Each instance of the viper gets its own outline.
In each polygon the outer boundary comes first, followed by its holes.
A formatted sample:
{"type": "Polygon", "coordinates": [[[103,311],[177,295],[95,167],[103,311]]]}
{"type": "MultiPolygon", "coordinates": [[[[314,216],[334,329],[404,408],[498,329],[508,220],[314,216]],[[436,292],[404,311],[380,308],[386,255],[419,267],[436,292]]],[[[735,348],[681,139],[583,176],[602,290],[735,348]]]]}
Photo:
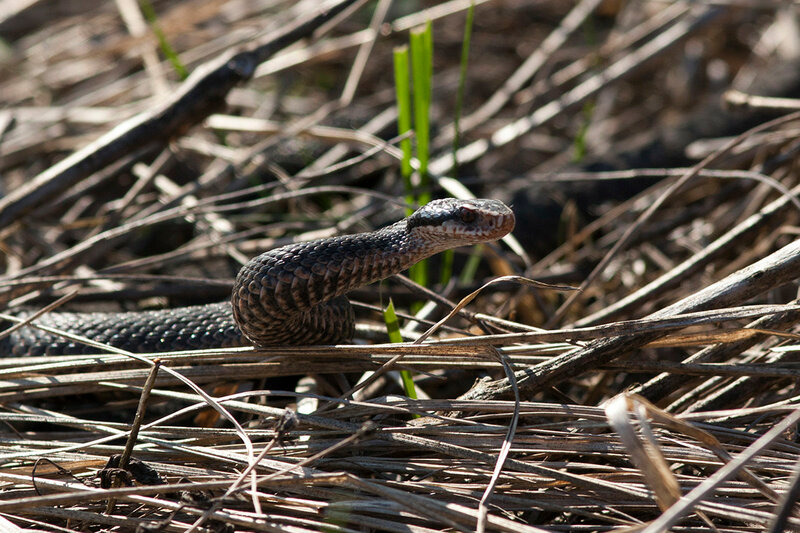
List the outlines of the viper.
{"type": "MultiPolygon", "coordinates": [[[[279,344],[302,345],[339,343],[353,338],[355,327],[354,314],[345,294],[354,289],[399,273],[422,259],[451,248],[496,240],[509,233],[515,226],[514,213],[501,201],[485,199],[464,200],[451,198],[431,201],[404,219],[375,231],[292,244],[262,253],[243,266],[236,277],[230,302],[139,312],[105,313],[49,313],[34,321],[35,325],[47,326],[132,352],[145,353],[252,345],[261,347],[279,344]]],[[[97,349],[45,331],[31,325],[13,332],[2,341],[0,353],[21,356],[96,353],[97,349]]]]}

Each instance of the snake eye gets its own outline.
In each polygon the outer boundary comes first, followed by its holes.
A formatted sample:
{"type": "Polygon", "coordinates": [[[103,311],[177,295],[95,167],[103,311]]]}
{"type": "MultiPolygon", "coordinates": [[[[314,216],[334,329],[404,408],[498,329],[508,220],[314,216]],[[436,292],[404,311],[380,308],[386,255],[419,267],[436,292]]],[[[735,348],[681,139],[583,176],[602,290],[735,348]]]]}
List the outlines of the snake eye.
{"type": "Polygon", "coordinates": [[[469,208],[461,207],[459,210],[459,215],[461,222],[466,223],[464,224],[469,224],[475,221],[477,217],[477,215],[475,211],[469,208]]]}

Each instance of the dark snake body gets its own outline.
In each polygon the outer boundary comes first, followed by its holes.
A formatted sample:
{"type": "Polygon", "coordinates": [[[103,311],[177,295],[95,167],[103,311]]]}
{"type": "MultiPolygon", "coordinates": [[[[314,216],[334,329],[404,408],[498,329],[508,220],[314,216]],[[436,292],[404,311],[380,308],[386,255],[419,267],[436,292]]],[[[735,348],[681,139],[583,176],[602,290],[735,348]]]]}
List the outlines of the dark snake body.
{"type": "MultiPolygon", "coordinates": [[[[352,289],[380,280],[402,271],[422,259],[449,248],[499,239],[514,228],[514,214],[499,200],[435,200],[401,221],[376,231],[288,245],[259,255],[246,264],[237,276],[230,302],[155,311],[114,313],[50,313],[36,320],[36,324],[61,330],[132,352],[144,353],[254,345],[335,343],[351,339],[354,334],[354,315],[345,294],[352,289]]],[[[98,349],[27,325],[0,341],[0,353],[21,356],[97,353],[98,349]]]]}

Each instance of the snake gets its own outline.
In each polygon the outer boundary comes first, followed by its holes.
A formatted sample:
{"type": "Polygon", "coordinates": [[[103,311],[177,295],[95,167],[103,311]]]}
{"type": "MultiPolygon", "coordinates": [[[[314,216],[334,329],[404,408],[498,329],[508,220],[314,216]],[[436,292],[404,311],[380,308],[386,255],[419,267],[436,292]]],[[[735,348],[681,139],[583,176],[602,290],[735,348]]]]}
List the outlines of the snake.
{"type": "Polygon", "coordinates": [[[149,353],[244,346],[254,346],[335,344],[351,340],[355,333],[355,316],[346,292],[400,273],[421,260],[448,249],[500,239],[514,229],[515,217],[510,208],[498,200],[444,198],[427,203],[402,220],[371,232],[343,235],[312,241],[294,243],[267,251],[253,258],[242,267],[236,276],[230,301],[208,304],[147,311],[78,313],[68,312],[50,312],[7,335],[0,343],[0,355],[24,356],[86,354],[99,353],[99,348],[39,327],[62,331],[130,352],[149,353]]]}

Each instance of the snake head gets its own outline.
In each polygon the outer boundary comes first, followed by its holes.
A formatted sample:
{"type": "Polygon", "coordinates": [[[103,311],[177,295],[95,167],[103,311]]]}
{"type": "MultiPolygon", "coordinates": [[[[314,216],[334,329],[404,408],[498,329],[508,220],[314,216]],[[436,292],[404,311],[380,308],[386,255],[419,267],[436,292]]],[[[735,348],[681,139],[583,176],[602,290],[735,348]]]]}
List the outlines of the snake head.
{"type": "Polygon", "coordinates": [[[442,250],[459,246],[497,240],[509,233],[514,228],[515,220],[513,212],[500,201],[488,199],[476,199],[466,200],[449,198],[432,201],[420,208],[406,219],[406,227],[408,232],[430,242],[436,242],[435,248],[442,250]]]}

